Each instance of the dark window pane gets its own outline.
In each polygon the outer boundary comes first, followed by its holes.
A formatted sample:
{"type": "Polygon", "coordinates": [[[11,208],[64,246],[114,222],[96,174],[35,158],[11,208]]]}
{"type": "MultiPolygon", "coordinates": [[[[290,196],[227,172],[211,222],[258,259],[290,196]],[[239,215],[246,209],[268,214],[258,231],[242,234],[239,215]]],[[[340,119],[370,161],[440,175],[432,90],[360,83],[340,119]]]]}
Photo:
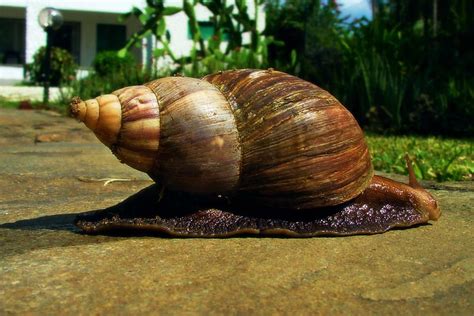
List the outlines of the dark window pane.
{"type": "Polygon", "coordinates": [[[118,50],[124,47],[126,42],[126,26],[122,25],[98,24],[97,27],[97,52],[111,50],[118,50]]]}
{"type": "Polygon", "coordinates": [[[0,18],[0,64],[23,64],[25,59],[25,20],[23,19],[0,18]]]}
{"type": "Polygon", "coordinates": [[[64,22],[60,29],[52,33],[52,46],[62,48],[66,50],[71,53],[75,60],[79,65],[80,61],[80,22],[64,22]]]}

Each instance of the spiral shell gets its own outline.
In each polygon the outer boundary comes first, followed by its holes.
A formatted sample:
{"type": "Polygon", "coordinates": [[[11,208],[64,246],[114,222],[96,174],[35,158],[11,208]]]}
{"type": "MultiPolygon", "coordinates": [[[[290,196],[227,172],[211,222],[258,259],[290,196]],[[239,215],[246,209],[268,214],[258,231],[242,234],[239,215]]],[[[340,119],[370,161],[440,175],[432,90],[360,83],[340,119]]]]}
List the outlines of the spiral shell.
{"type": "Polygon", "coordinates": [[[368,149],[362,131],[353,116],[334,97],[324,90],[299,78],[278,71],[245,69],[217,73],[200,79],[181,77],[162,78],[139,86],[127,87],[91,100],[74,99],[71,106],[72,113],[89,127],[106,146],[123,162],[150,175],[153,179],[162,181],[169,189],[208,194],[241,194],[269,206],[298,209],[306,209],[341,204],[359,195],[368,185],[373,175],[373,170],[368,149]]]}

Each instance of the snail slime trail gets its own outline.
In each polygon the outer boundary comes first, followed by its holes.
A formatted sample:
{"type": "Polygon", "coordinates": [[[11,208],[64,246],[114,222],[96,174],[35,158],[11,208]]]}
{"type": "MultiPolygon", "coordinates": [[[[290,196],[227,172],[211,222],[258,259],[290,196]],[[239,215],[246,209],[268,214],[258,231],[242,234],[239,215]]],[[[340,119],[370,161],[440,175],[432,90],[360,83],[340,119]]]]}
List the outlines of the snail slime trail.
{"type": "Polygon", "coordinates": [[[127,87],[85,102],[76,96],[71,103],[71,113],[93,131],[99,140],[107,146],[120,161],[148,174],[156,183],[115,206],[76,218],[75,224],[85,232],[91,234],[124,229],[155,231],[175,236],[204,237],[220,237],[248,234],[299,236],[370,234],[383,232],[395,227],[408,227],[439,219],[440,210],[436,200],[417,183],[407,158],[410,175],[409,184],[404,184],[374,175],[369,152],[361,129],[350,112],[328,92],[311,83],[279,71],[244,69],[215,73],[200,79],[181,77],[161,78],[139,86],[127,87]]]}

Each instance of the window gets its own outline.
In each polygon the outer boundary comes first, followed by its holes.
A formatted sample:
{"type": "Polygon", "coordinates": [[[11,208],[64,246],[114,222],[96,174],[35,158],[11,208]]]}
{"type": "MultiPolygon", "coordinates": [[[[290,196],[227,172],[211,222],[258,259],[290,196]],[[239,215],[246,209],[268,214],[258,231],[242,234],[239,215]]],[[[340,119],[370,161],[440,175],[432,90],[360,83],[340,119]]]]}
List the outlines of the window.
{"type": "Polygon", "coordinates": [[[97,27],[97,52],[111,50],[118,50],[124,47],[126,43],[126,26],[122,25],[98,24],[97,27]]]}
{"type": "Polygon", "coordinates": [[[79,65],[80,61],[80,22],[64,22],[60,29],[52,33],[52,46],[62,48],[66,50],[71,53],[75,60],[79,65]]]}
{"type": "MultiPolygon", "coordinates": [[[[214,27],[212,22],[204,21],[199,21],[198,24],[203,40],[207,40],[213,36],[214,34],[214,27]]],[[[188,39],[192,39],[193,37],[190,24],[188,22],[188,39]]],[[[227,42],[228,38],[228,33],[224,30],[222,40],[227,42]]]]}
{"type": "Polygon", "coordinates": [[[23,64],[25,60],[25,42],[26,38],[25,33],[25,20],[23,19],[0,18],[0,64],[23,64]]]}

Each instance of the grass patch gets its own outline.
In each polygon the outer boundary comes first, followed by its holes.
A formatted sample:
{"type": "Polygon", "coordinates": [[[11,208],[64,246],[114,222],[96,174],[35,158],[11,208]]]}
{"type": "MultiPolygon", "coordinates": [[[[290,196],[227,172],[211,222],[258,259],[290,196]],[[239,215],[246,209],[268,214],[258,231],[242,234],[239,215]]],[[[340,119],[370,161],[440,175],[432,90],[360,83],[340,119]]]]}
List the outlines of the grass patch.
{"type": "Polygon", "coordinates": [[[390,173],[407,174],[404,156],[407,152],[413,160],[414,168],[416,175],[419,179],[443,181],[450,180],[473,180],[474,168],[474,139],[449,139],[437,137],[409,136],[391,136],[368,134],[366,137],[373,159],[374,169],[390,173]]]}
{"type": "Polygon", "coordinates": [[[0,108],[18,108],[20,102],[18,101],[11,101],[6,98],[0,96],[0,108]]]}

